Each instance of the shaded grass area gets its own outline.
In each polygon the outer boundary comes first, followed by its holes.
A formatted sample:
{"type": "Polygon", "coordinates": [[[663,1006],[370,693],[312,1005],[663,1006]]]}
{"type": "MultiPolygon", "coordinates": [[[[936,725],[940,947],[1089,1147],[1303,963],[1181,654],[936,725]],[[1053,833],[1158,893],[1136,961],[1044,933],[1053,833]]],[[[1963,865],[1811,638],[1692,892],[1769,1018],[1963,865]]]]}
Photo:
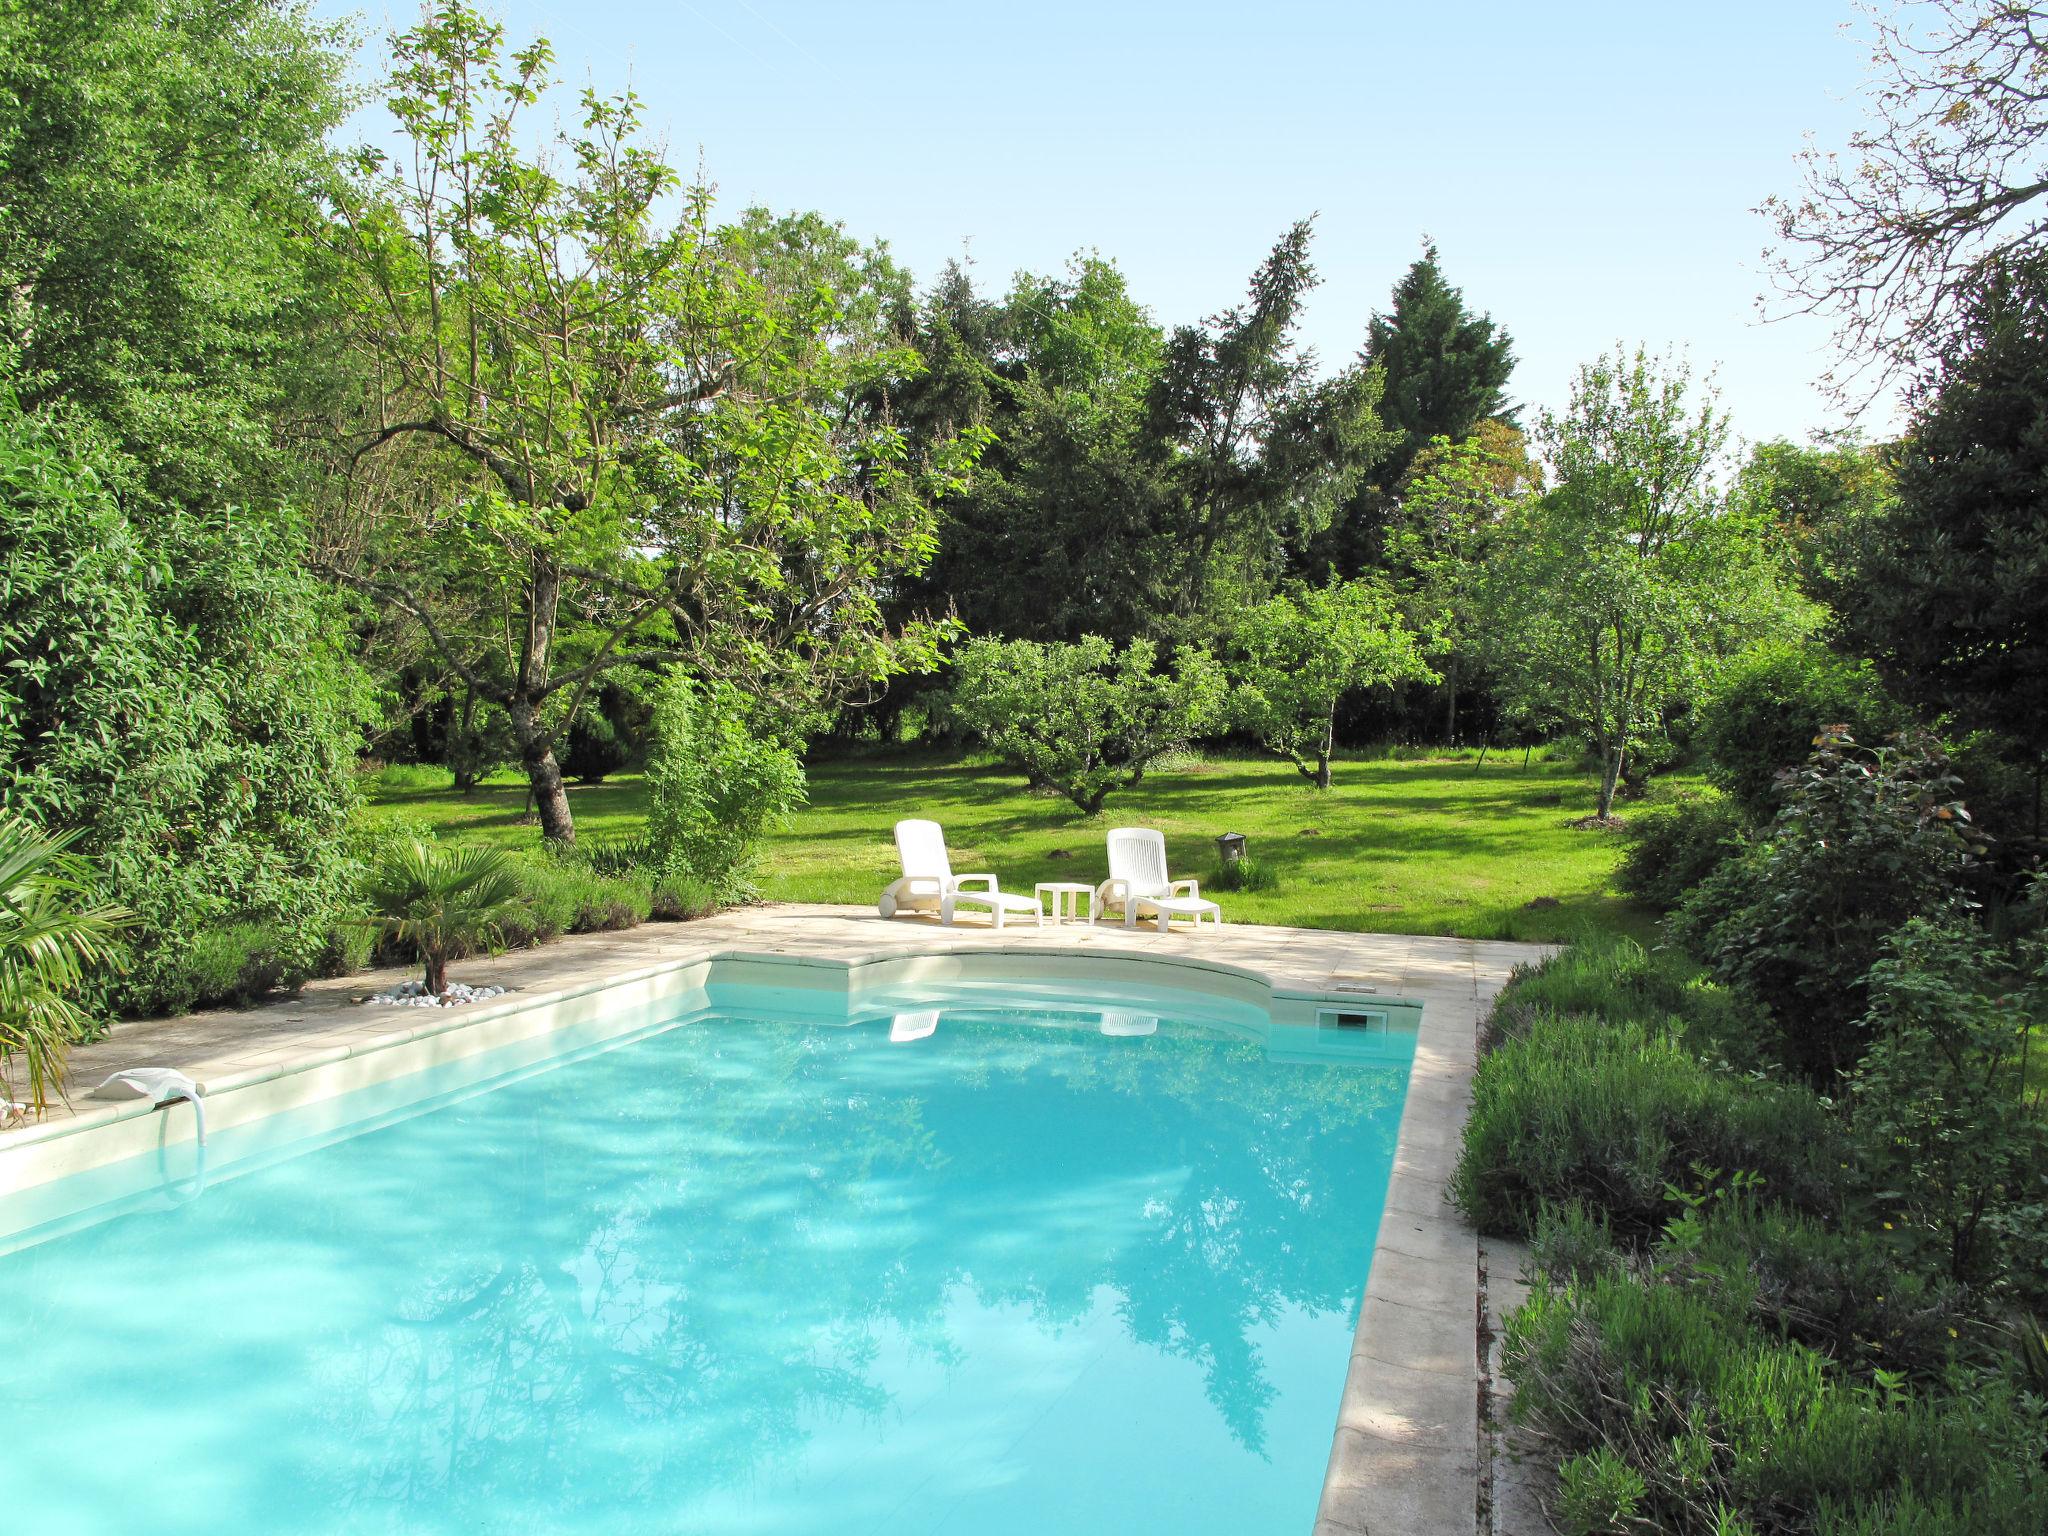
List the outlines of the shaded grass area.
{"type": "MultiPolygon", "coordinates": [[[[1573,764],[1495,756],[1480,765],[1473,754],[1403,759],[1382,756],[1340,758],[1333,791],[1312,790],[1286,763],[1230,756],[1187,762],[1155,773],[1090,819],[1058,797],[1031,793],[1018,777],[988,759],[932,752],[878,752],[819,760],[810,767],[810,803],[767,841],[759,885],[774,900],[869,903],[897,872],[890,829],[903,816],[929,816],[945,825],[956,872],[994,871],[1009,890],[1057,879],[1093,883],[1106,876],[1104,833],[1113,826],[1148,824],[1165,832],[1174,874],[1207,878],[1216,867],[1215,836],[1243,832],[1254,855],[1278,877],[1273,889],[1227,893],[1229,920],[1316,928],[1552,941],[1592,928],[1651,936],[1655,917],[1609,892],[1609,878],[1623,846],[1619,835],[1571,826],[1591,809],[1592,781],[1573,764]]],[[[413,819],[450,836],[520,845],[538,837],[523,818],[524,783],[502,774],[466,797],[452,793],[443,774],[395,769],[365,785],[374,820],[413,819]]],[[[624,837],[639,832],[646,798],[637,776],[570,790],[580,837],[624,837]]]]}

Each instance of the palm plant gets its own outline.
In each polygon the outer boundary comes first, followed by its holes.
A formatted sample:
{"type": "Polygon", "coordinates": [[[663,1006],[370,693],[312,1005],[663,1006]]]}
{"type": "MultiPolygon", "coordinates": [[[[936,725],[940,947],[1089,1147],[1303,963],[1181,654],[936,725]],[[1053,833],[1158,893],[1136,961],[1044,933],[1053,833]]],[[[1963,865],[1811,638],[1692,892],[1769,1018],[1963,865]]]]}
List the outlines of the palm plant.
{"type": "Polygon", "coordinates": [[[88,969],[106,959],[110,939],[134,919],[124,908],[97,900],[90,862],[68,851],[79,832],[51,836],[20,816],[0,812],[0,1068],[19,1055],[25,1062],[30,1100],[38,1111],[46,1107],[48,1091],[59,1081],[66,1047],[90,1028],[90,1017],[72,997],[88,969]]]}
{"type": "Polygon", "coordinates": [[[423,962],[425,990],[438,997],[447,991],[447,960],[494,937],[501,923],[519,906],[521,886],[514,863],[503,850],[479,846],[444,848],[409,837],[392,844],[372,864],[365,890],[373,924],[380,932],[416,948],[423,962]]]}

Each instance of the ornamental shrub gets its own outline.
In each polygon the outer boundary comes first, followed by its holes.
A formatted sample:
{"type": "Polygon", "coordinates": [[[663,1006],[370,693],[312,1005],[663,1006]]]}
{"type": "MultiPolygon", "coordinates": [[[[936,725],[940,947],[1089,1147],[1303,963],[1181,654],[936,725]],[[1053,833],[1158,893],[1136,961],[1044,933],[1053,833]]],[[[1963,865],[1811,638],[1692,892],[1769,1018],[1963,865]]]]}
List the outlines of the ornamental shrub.
{"type": "Polygon", "coordinates": [[[279,518],[248,511],[195,512],[154,503],[130,481],[136,470],[77,423],[27,414],[0,388],[0,802],[46,826],[83,829],[81,847],[105,878],[105,893],[138,917],[93,1004],[135,1012],[187,1007],[243,985],[240,969],[198,938],[225,925],[260,925],[282,981],[310,974],[358,873],[343,847],[362,691],[355,666],[337,647],[349,631],[329,596],[305,573],[295,538],[279,518]]]}
{"type": "Polygon", "coordinates": [[[1869,1001],[1865,978],[1888,936],[1912,918],[1958,912],[1969,906],[1982,842],[1957,794],[1958,782],[1938,744],[1924,735],[1901,736],[1892,745],[1868,750],[1844,733],[1827,732],[1807,763],[1788,780],[1785,805],[1764,835],[1695,888],[1678,910],[1671,929],[1722,982],[1740,985],[1759,1004],[1779,1060],[1824,1086],[1853,1065],[1861,1053],[1869,1001]]]}
{"type": "Polygon", "coordinates": [[[1676,907],[1688,892],[1745,847],[1745,818],[1734,802],[1717,793],[1687,796],[1629,819],[1629,841],[1615,876],[1616,886],[1626,895],[1666,911],[1676,907]]]}
{"type": "MultiPolygon", "coordinates": [[[[1583,1282],[1541,1283],[1505,1326],[1504,1370],[1515,1386],[1514,1415],[1550,1438],[1577,1472],[1566,1483],[1579,1492],[1565,1507],[1597,1522],[1602,1511],[1625,1507],[1630,1529],[1708,1536],[1824,1533],[1828,1536],[2032,1536],[2048,1526],[2048,1469],[2041,1407],[1996,1374],[1978,1374],[1963,1391],[1916,1393],[1889,1376],[1872,1385],[1842,1378],[1819,1351],[1754,1326],[1740,1271],[1700,1283],[1668,1268],[1599,1274],[1583,1282]]],[[[1621,1529],[1580,1521],[1581,1532],[1621,1529]]]]}
{"type": "Polygon", "coordinates": [[[1783,805],[1784,777],[1804,763],[1824,732],[1835,727],[1862,741],[1880,741],[1904,722],[1868,661],[1847,659],[1818,645],[1775,643],[1752,650],[1730,666],[1698,712],[1693,741],[1704,757],[1707,775],[1755,826],[1768,822],[1783,805]]]}
{"type": "Polygon", "coordinates": [[[2048,1015],[2041,992],[2039,943],[2028,944],[2038,978],[2022,975],[2013,955],[1970,926],[1914,920],[1889,937],[1869,976],[1870,1012],[1863,1025],[1869,1046],[1848,1081],[1857,1166],[1876,1206],[1917,1261],[1980,1289],[2006,1292],[2034,1310],[2048,1305],[2048,1129],[2025,1084],[2029,1036],[2048,1015]]]}
{"type": "Polygon", "coordinates": [[[805,798],[805,779],[797,754],[760,717],[760,708],[727,683],[696,684],[679,670],[671,675],[656,697],[645,776],[648,791],[647,840],[654,881],[686,905],[691,885],[724,901],[746,899],[753,894],[752,873],[759,843],[766,830],[805,798]]]}

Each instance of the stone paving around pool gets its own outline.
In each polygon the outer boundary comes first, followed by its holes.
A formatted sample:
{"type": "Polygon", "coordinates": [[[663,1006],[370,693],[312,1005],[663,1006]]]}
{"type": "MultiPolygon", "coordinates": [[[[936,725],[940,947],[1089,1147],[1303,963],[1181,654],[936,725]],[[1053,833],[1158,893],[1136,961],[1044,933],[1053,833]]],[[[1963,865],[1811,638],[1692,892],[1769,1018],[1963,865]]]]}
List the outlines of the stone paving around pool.
{"type": "MultiPolygon", "coordinates": [[[[792,904],[742,908],[688,924],[652,924],[617,933],[575,936],[537,949],[477,958],[451,968],[455,980],[507,988],[499,1003],[575,989],[659,964],[741,954],[833,961],[992,948],[1182,958],[1252,970],[1278,989],[1314,993],[1362,988],[1423,1003],[1422,1020],[1395,1162],[1337,1424],[1315,1536],[1468,1534],[1478,1529],[1482,1477],[1479,1243],[1444,1197],[1470,1098],[1476,1026],[1514,966],[1542,958],[1544,947],[1500,942],[1240,926],[1159,933],[1151,927],[1011,924],[1000,932],[971,917],[948,929],[927,916],[880,919],[872,909],[792,904]]],[[[0,1189],[6,1186],[8,1149],[68,1129],[59,1122],[111,1109],[84,1096],[112,1071],[141,1066],[175,1067],[201,1082],[291,1070],[302,1060],[358,1050],[421,1022],[416,1011],[373,1006],[364,1000],[412,973],[380,971],[309,984],[300,996],[261,1007],[123,1024],[107,1040],[73,1051],[68,1075],[73,1098],[38,1122],[0,1134],[0,1189]]],[[[1490,1500],[1492,1532],[1520,1526],[1490,1500]]],[[[461,1010],[433,1011],[434,1022],[456,1023],[461,1010]]]]}

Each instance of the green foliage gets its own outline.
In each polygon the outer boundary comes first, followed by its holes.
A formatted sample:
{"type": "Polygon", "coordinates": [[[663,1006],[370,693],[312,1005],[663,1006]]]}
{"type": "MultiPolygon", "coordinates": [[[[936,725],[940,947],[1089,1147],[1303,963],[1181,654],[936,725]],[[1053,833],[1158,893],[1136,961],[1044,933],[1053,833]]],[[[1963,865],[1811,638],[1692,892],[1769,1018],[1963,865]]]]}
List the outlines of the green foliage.
{"type": "Polygon", "coordinates": [[[1272,891],[1280,886],[1279,872],[1268,863],[1247,853],[1232,861],[1220,863],[1215,870],[1203,883],[1204,888],[1225,891],[1272,891]]]}
{"type": "Polygon", "coordinates": [[[652,916],[655,905],[649,872],[644,868],[607,872],[581,856],[581,849],[528,853],[513,859],[510,867],[516,882],[518,904],[499,918],[491,939],[510,948],[549,942],[566,934],[620,930],[638,925],[652,916]]]}
{"type": "Polygon", "coordinates": [[[1708,776],[1731,797],[1755,825],[1767,822],[1781,809],[1783,781],[1808,758],[1824,730],[1837,726],[1859,741],[1878,741],[1902,724],[1898,708],[1889,700],[1869,663],[1847,659],[1816,645],[1773,643],[1744,654],[1727,669],[1701,707],[1692,740],[1706,760],[1708,776]]]}
{"type": "Polygon", "coordinates": [[[1687,1279],[1682,1269],[1649,1274],[1606,1272],[1583,1281],[1540,1286],[1507,1324],[1503,1366],[1516,1387],[1515,1416],[1553,1438],[1567,1459],[1585,1458],[1574,1484],[1595,1516],[1602,1491],[1630,1497],[1637,1528],[1711,1536],[1738,1529],[1776,1536],[1809,1532],[1886,1531],[2021,1536],[2048,1521],[2048,1474],[2041,1409],[1996,1377],[1979,1378],[1965,1392],[1919,1395],[1881,1374],[1875,1386],[1842,1380],[1821,1353],[1753,1326],[1740,1272],[1687,1279]]]}
{"type": "MultiPolygon", "coordinates": [[[[1395,286],[1389,312],[1373,316],[1368,328],[1365,357],[1381,367],[1387,379],[1380,412],[1389,427],[1403,434],[1402,447],[1408,460],[1434,437],[1463,441],[1487,418],[1512,418],[1505,390],[1515,365],[1510,336],[1487,315],[1469,312],[1459,289],[1444,279],[1436,246],[1431,242],[1395,286]]],[[[1396,461],[1390,468],[1402,470],[1406,462],[1396,461]]]]}
{"type": "Polygon", "coordinates": [[[1639,1238],[1663,1226],[1670,1186],[1687,1184],[1696,1168],[1740,1169],[1758,1175],[1772,1194],[1807,1209],[1830,1207],[1835,1136],[1814,1097],[1705,1065],[1685,1048],[1675,1026],[1546,1011],[1527,1018],[1520,1032],[1481,1059],[1452,1196],[1480,1230],[1526,1237],[1547,1208],[1579,1201],[1598,1213],[1619,1235],[1639,1238]]]}
{"type": "Polygon", "coordinates": [[[1434,677],[1418,652],[1417,639],[1403,624],[1390,592],[1377,581],[1356,580],[1283,592],[1244,612],[1234,624],[1229,668],[1235,687],[1231,705],[1235,722],[1322,789],[1330,788],[1336,714],[1341,701],[1356,692],[1434,677]]]}
{"type": "Polygon", "coordinates": [[[49,1090],[60,1082],[65,1047],[88,1034],[92,1023],[75,996],[89,970],[106,962],[114,936],[131,920],[127,911],[97,898],[98,877],[88,862],[68,850],[77,833],[51,837],[21,817],[0,810],[0,1071],[18,1056],[25,1068],[29,1101],[38,1111],[45,1106],[49,1090]]]}
{"type": "Polygon", "coordinates": [[[1619,1536],[1637,1527],[1648,1490],[1642,1474],[1603,1445],[1565,1460],[1559,1465],[1555,1512],[1559,1530],[1566,1536],[1619,1536]]]}
{"type": "Polygon", "coordinates": [[[549,840],[575,835],[554,747],[594,689],[643,667],[681,663],[704,675],[735,679],[797,721],[897,672],[930,667],[950,623],[883,613],[883,595],[932,556],[936,497],[957,488],[984,440],[978,426],[911,447],[884,407],[886,382],[920,366],[887,323],[905,290],[891,263],[816,216],[750,215],[715,226],[708,186],[687,187],[642,130],[637,98],[584,93],[580,109],[539,148],[528,128],[554,87],[549,45],[507,50],[501,28],[468,5],[444,4],[394,39],[386,101],[408,143],[401,155],[359,150],[338,190],[332,242],[364,388],[349,420],[352,463],[373,448],[407,493],[378,497],[337,573],[378,606],[399,609],[422,627],[438,666],[505,714],[549,840]]]}
{"type": "Polygon", "coordinates": [[[1302,308],[1318,280],[1310,258],[1311,220],[1291,225],[1252,277],[1245,299],[1198,326],[1178,326],[1167,341],[1160,370],[1147,400],[1145,435],[1147,456],[1160,467],[1161,519],[1177,613],[1189,617],[1206,611],[1212,585],[1258,588],[1278,576],[1281,550],[1321,531],[1394,440],[1377,415],[1384,374],[1362,360],[1325,378],[1296,335],[1302,308]]]}
{"type": "Polygon", "coordinates": [[[1520,502],[1494,546],[1484,589],[1503,692],[1523,718],[1556,721],[1584,734],[1604,767],[1596,814],[1606,819],[1628,763],[1661,750],[1668,716],[1706,693],[1719,667],[1740,649],[1810,622],[1787,585],[1771,541],[1754,521],[1730,513],[1717,478],[1729,428],[1710,391],[1696,402],[1689,370],[1638,354],[1601,359],[1582,369],[1563,415],[1546,415],[1538,435],[1557,474],[1553,491],[1520,502]]]}
{"type": "Polygon", "coordinates": [[[1025,772],[1034,784],[1056,789],[1087,815],[1097,812],[1111,792],[1139,784],[1155,761],[1223,721],[1226,691],[1222,670],[1208,652],[1186,646],[1175,651],[1162,669],[1155,669],[1156,645],[1137,639],[1119,649],[1100,636],[1089,636],[1071,645],[975,639],[956,654],[949,710],[959,723],[1025,772]]]}
{"type": "Polygon", "coordinates": [[[47,824],[80,827],[104,889],[136,914],[137,924],[121,946],[122,972],[95,983],[118,1008],[140,1011],[180,1007],[208,994],[190,973],[195,936],[218,924],[260,923],[271,932],[284,973],[307,974],[354,876],[339,836],[353,802],[352,758],[359,697],[355,671],[336,646],[344,628],[332,602],[299,567],[291,530],[255,512],[192,513],[132,495],[131,467],[74,422],[23,415],[0,390],[0,584],[9,594],[0,621],[0,801],[47,824]]]}
{"type": "Polygon", "coordinates": [[[649,862],[655,877],[680,898],[688,881],[728,902],[753,895],[752,873],[761,837],[805,798],[805,778],[798,757],[758,721],[759,707],[725,684],[699,685],[675,671],[657,695],[647,765],[649,862]]]}
{"type": "Polygon", "coordinates": [[[1854,599],[1850,583],[1894,494],[1889,449],[1862,445],[1852,437],[1836,434],[1806,446],[1780,441],[1757,444],[1737,475],[1734,497],[1739,507],[1768,524],[1789,548],[1794,573],[1803,592],[1839,611],[1854,599]]]}
{"type": "MultiPolygon", "coordinates": [[[[1456,741],[1460,692],[1485,681],[1491,619],[1484,582],[1493,544],[1515,504],[1540,490],[1543,470],[1530,459],[1523,434],[1502,421],[1486,420],[1462,442],[1435,437],[1416,454],[1401,488],[1397,512],[1385,532],[1385,554],[1406,617],[1422,638],[1425,656],[1441,676],[1444,708],[1443,741],[1456,741]]],[[[1548,727],[1549,721],[1521,720],[1518,724],[1548,727]]]]}
{"type": "Polygon", "coordinates": [[[317,223],[316,195],[326,173],[325,135],[345,114],[343,30],[284,0],[219,0],[202,7],[162,0],[41,0],[0,8],[0,284],[0,345],[16,350],[22,404],[33,413],[60,403],[95,424],[153,495],[194,509],[226,498],[267,501],[257,487],[293,473],[272,418],[282,401],[302,395],[331,354],[302,232],[317,223]]]}
{"type": "Polygon", "coordinates": [[[599,784],[609,775],[626,766],[630,753],[616,726],[601,713],[587,712],[570,725],[566,733],[560,768],[564,776],[584,784],[599,784]]]}
{"type": "Polygon", "coordinates": [[[1957,1280],[1985,1289],[2008,1288],[2035,1309],[2048,1302],[2048,1127],[2026,1093],[2025,1064],[2030,1035],[2048,1016],[2040,985],[2014,973],[2012,957],[1969,926],[1915,919],[1890,936],[1868,979],[1867,1051],[1848,1081],[1859,1170],[1903,1242],[1929,1250],[1923,1257],[1957,1280]]]}
{"type": "Polygon", "coordinates": [[[510,856],[502,850],[477,846],[449,848],[412,838],[395,839],[372,863],[363,887],[373,926],[390,940],[417,949],[423,962],[425,988],[436,996],[446,991],[448,959],[495,937],[506,920],[516,914],[522,893],[520,879],[510,856]]]}
{"type": "Polygon", "coordinates": [[[1723,1284],[1734,1276],[1753,1319],[1774,1333],[1817,1349],[1847,1369],[1868,1372],[1885,1371],[1933,1385],[1943,1379],[1958,1351],[1962,1328],[1973,1326],[1974,1298],[1944,1276],[1912,1267],[1911,1256],[1882,1224],[1864,1217],[1859,1203],[1852,1218],[1817,1219],[1764,1200],[1687,1197],[1704,1209],[1675,1221],[1661,1256],[1668,1272],[1704,1284],[1723,1284]]]}
{"type": "MultiPolygon", "coordinates": [[[[1461,291],[1444,278],[1435,244],[1429,244],[1393,289],[1389,311],[1371,317],[1364,353],[1367,364],[1378,369],[1384,381],[1378,414],[1396,437],[1366,483],[1347,498],[1325,537],[1318,540],[1307,563],[1309,570],[1358,574],[1376,565],[1394,490],[1406,479],[1419,454],[1436,438],[1463,444],[1490,418],[1512,422],[1505,389],[1515,364],[1510,336],[1488,316],[1467,310],[1461,291]]],[[[1407,495],[1399,503],[1405,517],[1407,495]]]]}
{"type": "Polygon", "coordinates": [[[1784,807],[1765,835],[1698,885],[1679,910],[1673,929],[1721,980],[1743,986],[1775,1027],[1778,1058],[1821,1084],[1853,1065],[1861,1052],[1869,1000],[1865,979],[1886,938],[1911,918],[1956,912],[1967,904],[1978,844],[1946,758],[1931,740],[1911,735],[1883,748],[1864,749],[1844,734],[1826,732],[1809,760],[1786,784],[1784,807]]]}
{"type": "Polygon", "coordinates": [[[1747,1010],[1724,990],[1703,980],[1696,966],[1667,950],[1649,950],[1635,940],[1612,933],[1586,932],[1536,966],[1518,966],[1494,1002],[1483,1029],[1488,1049],[1506,1040],[1524,1038],[1535,1019],[1544,1014],[1590,1014],[1614,1020],[1678,1025],[1696,1052],[1726,1054],[1743,1035],[1743,1017],[1747,1010]]]}
{"type": "Polygon", "coordinates": [[[2048,267],[2030,262],[1987,271],[1968,286],[1962,321],[1913,400],[1912,421],[1898,455],[1896,504],[1877,522],[1839,603],[1848,640],[1875,660],[1891,687],[1930,716],[1947,716],[1964,730],[1990,729],[2015,740],[2032,763],[2048,755],[2048,540],[2039,507],[2048,461],[2048,267]]]}
{"type": "Polygon", "coordinates": [[[1679,905],[1686,895],[1745,847],[1745,819],[1732,800],[1710,793],[1683,795],[1671,803],[1630,818],[1628,847],[1616,871],[1615,885],[1630,897],[1667,911],[1679,905]]]}

